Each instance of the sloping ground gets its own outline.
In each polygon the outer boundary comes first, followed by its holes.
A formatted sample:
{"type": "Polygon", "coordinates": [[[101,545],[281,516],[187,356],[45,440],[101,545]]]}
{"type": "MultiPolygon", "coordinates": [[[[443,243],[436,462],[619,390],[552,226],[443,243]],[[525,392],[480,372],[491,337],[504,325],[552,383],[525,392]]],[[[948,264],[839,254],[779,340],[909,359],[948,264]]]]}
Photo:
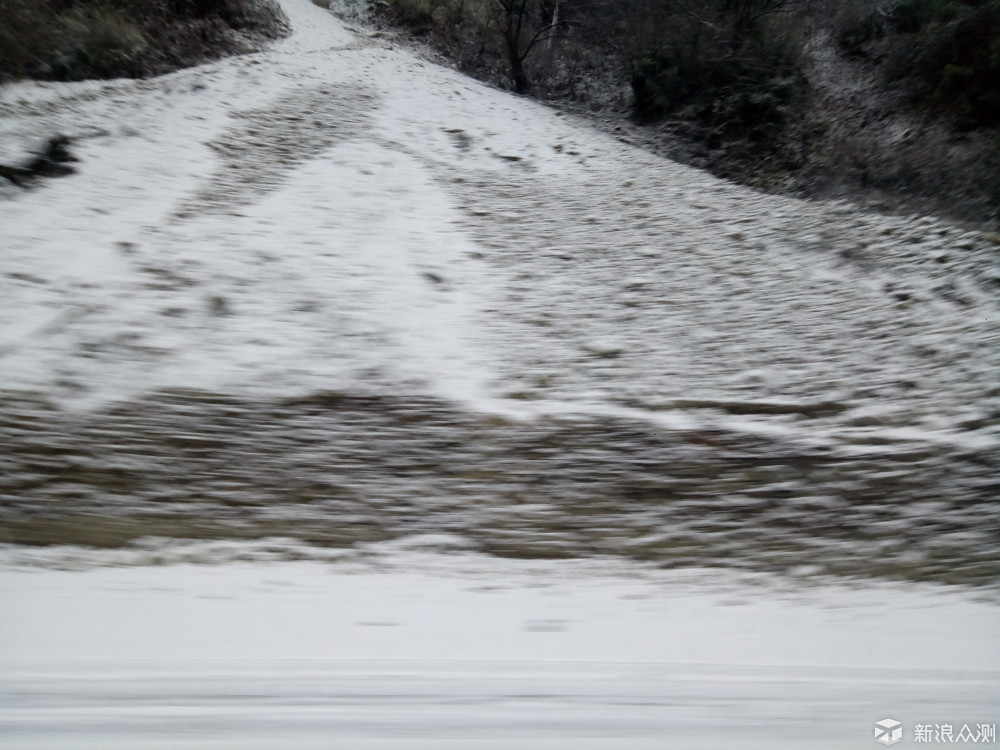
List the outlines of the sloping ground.
{"type": "Polygon", "coordinates": [[[930,219],[875,217],[843,204],[812,204],[753,193],[575,126],[545,108],[487,88],[344,25],[304,0],[286,0],[294,34],[268,51],[146,81],[13,85],[0,89],[2,143],[16,157],[57,131],[74,139],[79,172],[28,192],[12,189],[0,208],[4,237],[0,318],[0,469],[4,534],[12,542],[119,544],[147,535],[264,537],[279,534],[335,545],[439,530],[457,532],[485,551],[528,556],[626,554],[669,565],[715,565],[997,584],[1000,367],[998,239],[930,219]]]}
{"type": "Polygon", "coordinates": [[[811,575],[884,576],[973,584],[997,583],[995,486],[988,473],[990,454],[974,448],[910,443],[851,450],[806,445],[796,440],[695,427],[664,430],[636,417],[566,416],[524,422],[466,413],[444,402],[410,397],[354,397],[335,394],[280,401],[239,400],[208,393],[165,394],[82,416],[23,401],[6,405],[3,427],[10,444],[3,459],[4,525],[8,541],[39,544],[70,543],[113,546],[151,535],[182,537],[285,537],[337,547],[443,531],[460,535],[470,547],[500,555],[524,557],[584,557],[595,554],[622,555],[671,567],[707,565],[811,575]]]}

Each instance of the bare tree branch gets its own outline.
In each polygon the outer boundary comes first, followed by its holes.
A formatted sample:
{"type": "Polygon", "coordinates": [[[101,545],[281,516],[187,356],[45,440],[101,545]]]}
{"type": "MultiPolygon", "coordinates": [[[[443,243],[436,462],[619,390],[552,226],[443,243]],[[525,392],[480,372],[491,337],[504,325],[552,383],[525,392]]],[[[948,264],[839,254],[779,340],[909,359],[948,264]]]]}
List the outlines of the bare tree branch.
{"type": "Polygon", "coordinates": [[[525,46],[521,59],[524,60],[535,46],[544,41],[556,38],[558,35],[553,33],[549,33],[561,28],[568,28],[575,24],[572,22],[563,20],[555,23],[547,25],[538,30],[525,46]]]}

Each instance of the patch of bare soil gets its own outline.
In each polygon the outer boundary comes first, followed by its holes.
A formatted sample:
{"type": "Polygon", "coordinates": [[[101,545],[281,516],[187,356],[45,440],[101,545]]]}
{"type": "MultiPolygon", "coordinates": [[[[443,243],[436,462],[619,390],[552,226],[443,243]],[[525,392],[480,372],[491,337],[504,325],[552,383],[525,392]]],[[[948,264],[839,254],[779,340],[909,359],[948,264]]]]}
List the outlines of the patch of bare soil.
{"type": "Polygon", "coordinates": [[[887,452],[876,447],[846,452],[819,450],[765,437],[703,429],[651,431],[649,423],[617,418],[547,419],[528,424],[470,414],[433,399],[324,393],[302,398],[255,402],[205,392],[173,391],[86,415],[68,413],[26,393],[4,393],[0,413],[0,543],[120,546],[148,536],[206,539],[285,537],[336,548],[427,533],[459,535],[483,553],[522,558],[578,558],[600,553],[673,567],[730,566],[745,570],[783,572],[807,564],[837,576],[931,581],[993,587],[998,579],[994,458],[991,451],[924,444],[887,452]]]}

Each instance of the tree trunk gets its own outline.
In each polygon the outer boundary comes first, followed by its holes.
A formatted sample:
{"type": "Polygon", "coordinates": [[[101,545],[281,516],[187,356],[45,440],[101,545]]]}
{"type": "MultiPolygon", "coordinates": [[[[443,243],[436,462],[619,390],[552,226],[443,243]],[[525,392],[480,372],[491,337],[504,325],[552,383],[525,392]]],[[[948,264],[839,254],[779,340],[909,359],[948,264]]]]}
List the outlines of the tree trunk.
{"type": "Polygon", "coordinates": [[[559,25],[559,13],[561,0],[555,0],[553,7],[553,10],[551,24],[552,34],[547,41],[547,50],[550,56],[551,56],[555,34],[554,33],[559,25]]]}
{"type": "Polygon", "coordinates": [[[505,31],[505,39],[510,68],[511,79],[516,92],[523,95],[529,91],[531,84],[525,72],[523,64],[523,59],[520,50],[520,41],[515,29],[508,23],[508,27],[505,31]]]}

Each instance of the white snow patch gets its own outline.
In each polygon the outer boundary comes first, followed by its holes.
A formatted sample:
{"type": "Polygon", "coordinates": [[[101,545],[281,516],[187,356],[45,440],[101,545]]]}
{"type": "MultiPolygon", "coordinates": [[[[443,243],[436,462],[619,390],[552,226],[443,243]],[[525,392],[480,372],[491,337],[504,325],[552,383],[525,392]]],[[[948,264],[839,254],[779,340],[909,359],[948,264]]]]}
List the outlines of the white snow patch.
{"type": "Polygon", "coordinates": [[[613,562],[535,562],[501,561],[463,553],[444,555],[372,550],[377,554],[337,563],[302,562],[89,569],[81,572],[0,569],[0,597],[15,604],[0,615],[0,691],[11,697],[0,709],[0,730],[7,748],[43,747],[318,747],[334,738],[353,747],[414,748],[433,738],[482,749],[520,740],[537,747],[646,747],[656,741],[698,748],[732,744],[759,749],[809,746],[838,748],[870,741],[870,723],[889,714],[907,722],[991,720],[996,703],[1000,656],[995,637],[1000,609],[961,592],[910,586],[773,590],[767,578],[747,578],[742,584],[711,570],[675,575],[613,562]]]}

